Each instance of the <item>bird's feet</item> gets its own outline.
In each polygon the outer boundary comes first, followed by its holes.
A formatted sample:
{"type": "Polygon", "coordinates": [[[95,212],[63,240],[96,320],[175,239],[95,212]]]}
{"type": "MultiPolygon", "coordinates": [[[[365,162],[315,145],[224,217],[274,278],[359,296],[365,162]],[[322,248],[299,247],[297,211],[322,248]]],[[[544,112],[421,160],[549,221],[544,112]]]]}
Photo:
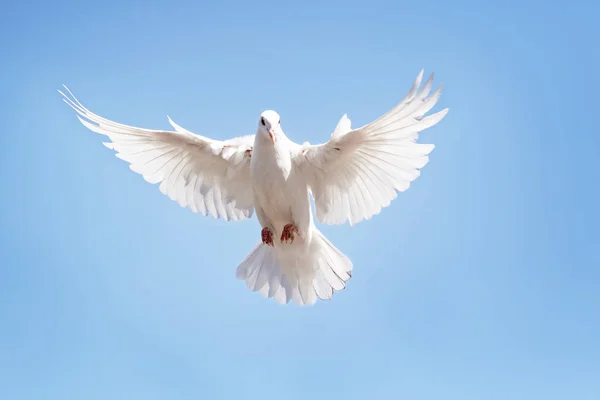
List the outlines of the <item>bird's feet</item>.
{"type": "Polygon", "coordinates": [[[284,226],[281,237],[281,242],[284,243],[293,243],[294,240],[296,235],[299,235],[299,231],[297,227],[293,224],[288,224],[284,226]]]}
{"type": "Polygon", "coordinates": [[[263,243],[272,247],[274,246],[273,239],[273,234],[271,230],[267,227],[264,227],[261,232],[262,241],[263,243]]]}

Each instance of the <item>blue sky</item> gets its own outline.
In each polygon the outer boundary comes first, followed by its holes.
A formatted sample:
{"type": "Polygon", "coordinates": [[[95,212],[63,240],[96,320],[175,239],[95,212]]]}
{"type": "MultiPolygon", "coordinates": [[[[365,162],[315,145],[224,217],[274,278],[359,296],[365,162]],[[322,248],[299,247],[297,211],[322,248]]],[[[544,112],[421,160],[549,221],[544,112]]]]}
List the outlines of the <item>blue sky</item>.
{"type": "Polygon", "coordinates": [[[422,0],[411,2],[296,2],[93,2],[15,2],[3,6],[0,38],[0,126],[2,195],[0,199],[0,399],[366,399],[600,399],[600,297],[599,168],[600,140],[594,119],[599,103],[598,2],[505,1],[499,2],[422,0]],[[191,131],[221,139],[252,133],[260,112],[271,107],[281,113],[284,130],[294,141],[325,141],[344,112],[359,126],[382,114],[402,98],[420,69],[434,72],[446,89],[437,109],[450,107],[449,116],[422,135],[422,142],[437,144],[420,178],[375,219],[351,227],[320,227],[335,245],[352,258],[356,269],[347,289],[328,302],[311,307],[281,306],[250,291],[234,277],[235,268],[260,237],[257,220],[234,224],[203,217],[180,207],[134,173],[101,144],[101,137],[83,128],[55,90],[65,82],[91,110],[119,122],[151,128],[168,128],[166,114],[191,131]]]}

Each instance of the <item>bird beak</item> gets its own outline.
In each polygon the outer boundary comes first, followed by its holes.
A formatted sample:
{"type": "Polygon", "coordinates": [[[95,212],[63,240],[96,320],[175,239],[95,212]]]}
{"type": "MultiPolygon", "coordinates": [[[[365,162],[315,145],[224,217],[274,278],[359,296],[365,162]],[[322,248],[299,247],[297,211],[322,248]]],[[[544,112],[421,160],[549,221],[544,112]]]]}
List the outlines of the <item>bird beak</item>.
{"type": "Polygon", "coordinates": [[[272,142],[273,142],[273,145],[275,141],[274,136],[274,131],[271,129],[269,129],[268,132],[272,142]]]}

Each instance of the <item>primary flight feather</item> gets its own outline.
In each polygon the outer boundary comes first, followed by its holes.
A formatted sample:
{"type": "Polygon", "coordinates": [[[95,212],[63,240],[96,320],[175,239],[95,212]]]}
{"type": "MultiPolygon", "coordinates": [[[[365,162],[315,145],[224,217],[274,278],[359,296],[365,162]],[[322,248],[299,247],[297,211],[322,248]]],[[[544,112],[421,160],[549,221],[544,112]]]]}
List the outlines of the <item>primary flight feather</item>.
{"type": "Polygon", "coordinates": [[[245,281],[249,289],[274,298],[281,303],[313,304],[318,299],[329,300],[335,291],[343,289],[351,276],[352,262],[326,239],[314,225],[309,195],[313,195],[317,219],[322,223],[331,224],[356,223],[377,214],[418,177],[434,145],[416,143],[420,132],[438,123],[447,113],[447,109],[425,116],[439,100],[441,87],[432,93],[433,73],[421,88],[422,70],[405,98],[387,113],[369,124],[353,130],[346,114],[340,119],[328,142],[317,145],[293,143],[283,132],[279,115],[271,110],[261,113],[256,134],[220,141],[194,134],[168,119],[174,131],[144,129],[113,122],[90,111],[65,87],[69,96],[60,91],[65,102],[75,110],[81,123],[91,130],[107,136],[110,140],[106,145],[150,183],[160,183],[160,191],[194,212],[234,221],[250,218],[255,211],[261,227],[261,240],[237,269],[236,276],[245,281]]]}

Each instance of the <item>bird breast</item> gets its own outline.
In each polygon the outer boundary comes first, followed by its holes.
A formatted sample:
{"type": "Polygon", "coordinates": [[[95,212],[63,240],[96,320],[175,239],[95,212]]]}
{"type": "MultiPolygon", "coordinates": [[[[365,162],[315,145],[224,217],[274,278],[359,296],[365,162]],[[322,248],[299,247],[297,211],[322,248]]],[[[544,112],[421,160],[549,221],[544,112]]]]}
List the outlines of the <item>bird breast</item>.
{"type": "Polygon", "coordinates": [[[292,177],[292,164],[290,152],[286,149],[279,148],[271,144],[269,147],[265,146],[258,146],[258,149],[254,148],[251,166],[251,177],[255,196],[255,200],[271,217],[284,218],[290,218],[290,202],[293,198],[294,184],[292,177]]]}

